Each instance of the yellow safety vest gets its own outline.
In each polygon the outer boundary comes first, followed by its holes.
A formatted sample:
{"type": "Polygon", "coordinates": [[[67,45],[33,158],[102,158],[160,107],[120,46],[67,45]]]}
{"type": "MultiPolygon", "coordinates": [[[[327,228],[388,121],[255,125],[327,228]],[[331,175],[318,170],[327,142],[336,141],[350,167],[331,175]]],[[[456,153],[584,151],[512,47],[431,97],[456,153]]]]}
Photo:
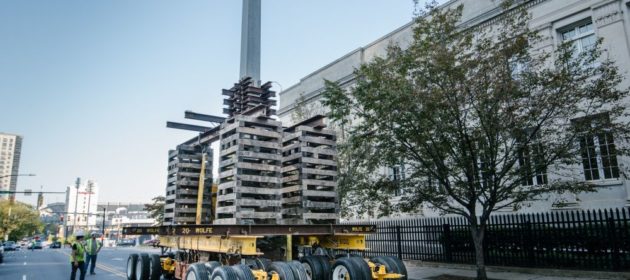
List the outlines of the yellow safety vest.
{"type": "Polygon", "coordinates": [[[98,240],[87,239],[87,245],[86,250],[89,255],[95,255],[97,251],[100,244],[98,240]]]}
{"type": "MultiPolygon", "coordinates": [[[[74,242],[72,245],[73,248],[76,244],[77,250],[77,254],[76,252],[75,260],[78,262],[83,262],[85,257],[85,251],[82,243],[78,242],[74,242]]],[[[71,254],[70,256],[70,262],[72,262],[74,261],[71,254]]]]}

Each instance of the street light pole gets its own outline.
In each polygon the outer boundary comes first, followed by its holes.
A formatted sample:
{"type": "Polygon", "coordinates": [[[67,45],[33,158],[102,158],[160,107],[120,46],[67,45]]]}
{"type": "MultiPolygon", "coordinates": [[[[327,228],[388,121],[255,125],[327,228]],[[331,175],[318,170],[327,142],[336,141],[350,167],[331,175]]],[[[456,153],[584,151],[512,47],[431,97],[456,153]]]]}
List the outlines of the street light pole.
{"type": "Polygon", "coordinates": [[[77,178],[76,183],[76,187],[75,185],[76,190],[75,201],[75,206],[73,218],[72,233],[73,234],[75,234],[75,232],[77,221],[77,211],[78,199],[80,183],[80,178],[77,178]]]}
{"type": "Polygon", "coordinates": [[[102,230],[102,235],[104,238],[105,234],[105,225],[106,213],[106,209],[108,208],[104,207],[103,208],[103,213],[102,230]]]}

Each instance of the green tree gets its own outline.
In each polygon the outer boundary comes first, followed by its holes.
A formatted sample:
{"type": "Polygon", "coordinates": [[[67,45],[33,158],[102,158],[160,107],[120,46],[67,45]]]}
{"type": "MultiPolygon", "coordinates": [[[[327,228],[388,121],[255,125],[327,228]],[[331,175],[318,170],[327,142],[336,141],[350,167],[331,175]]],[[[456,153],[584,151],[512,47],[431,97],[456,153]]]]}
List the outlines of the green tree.
{"type": "Polygon", "coordinates": [[[608,168],[606,176],[619,177],[616,155],[627,154],[627,150],[612,143],[627,142],[629,135],[628,116],[621,101],[628,96],[628,89],[620,89],[621,76],[613,61],[602,56],[601,39],[590,48],[578,51],[568,41],[551,50],[533,48],[544,38],[528,28],[529,15],[525,7],[503,2],[504,12],[494,25],[461,28],[459,24],[463,7],[441,10],[431,6],[423,15],[416,18],[413,41],[407,49],[391,46],[385,58],[377,58],[356,70],[357,84],[346,91],[333,82],[327,82],[323,104],[331,109],[330,118],[342,125],[355,120],[339,150],[352,160],[354,174],[344,174],[349,177],[340,181],[340,189],[345,189],[362,209],[389,206],[377,201],[368,207],[364,202],[379,199],[386,203],[396,188],[404,189],[403,202],[395,206],[399,211],[413,211],[425,204],[445,214],[458,214],[468,219],[475,247],[478,279],[486,279],[483,245],[484,234],[490,215],[495,211],[503,209],[519,209],[535,200],[548,199],[553,194],[577,193],[595,190],[580,172],[582,155],[588,154],[594,138],[606,139],[611,157],[604,159],[608,168]],[[406,178],[395,182],[379,174],[378,169],[405,162],[406,178]]]}
{"type": "Polygon", "coordinates": [[[149,217],[155,219],[157,224],[161,225],[163,224],[164,216],[165,197],[163,196],[157,196],[152,199],[153,202],[148,204],[144,204],[144,210],[148,211],[149,213],[149,217]]]}
{"type": "Polygon", "coordinates": [[[12,203],[8,200],[0,200],[0,236],[8,235],[9,240],[19,240],[27,236],[31,236],[42,231],[43,225],[40,220],[38,211],[33,206],[20,202],[14,202],[12,203]]]}

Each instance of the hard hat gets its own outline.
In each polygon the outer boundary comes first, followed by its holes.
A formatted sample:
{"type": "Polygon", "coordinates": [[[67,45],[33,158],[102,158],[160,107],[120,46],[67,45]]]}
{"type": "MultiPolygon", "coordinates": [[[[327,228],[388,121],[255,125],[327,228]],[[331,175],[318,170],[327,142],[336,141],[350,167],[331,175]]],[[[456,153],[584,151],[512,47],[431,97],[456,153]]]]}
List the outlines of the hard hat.
{"type": "Polygon", "coordinates": [[[84,232],[82,230],[78,230],[75,234],[76,237],[82,237],[84,236],[84,232]]]}

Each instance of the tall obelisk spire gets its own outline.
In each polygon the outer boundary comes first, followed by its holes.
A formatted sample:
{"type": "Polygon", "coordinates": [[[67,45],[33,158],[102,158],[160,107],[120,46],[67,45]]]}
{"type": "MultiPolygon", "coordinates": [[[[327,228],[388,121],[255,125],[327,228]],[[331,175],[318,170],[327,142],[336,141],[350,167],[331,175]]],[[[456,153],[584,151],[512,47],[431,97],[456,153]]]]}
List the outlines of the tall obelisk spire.
{"type": "Polygon", "coordinates": [[[240,70],[240,78],[251,77],[257,87],[260,85],[260,63],[261,41],[261,0],[243,0],[241,47],[240,70]]]}

